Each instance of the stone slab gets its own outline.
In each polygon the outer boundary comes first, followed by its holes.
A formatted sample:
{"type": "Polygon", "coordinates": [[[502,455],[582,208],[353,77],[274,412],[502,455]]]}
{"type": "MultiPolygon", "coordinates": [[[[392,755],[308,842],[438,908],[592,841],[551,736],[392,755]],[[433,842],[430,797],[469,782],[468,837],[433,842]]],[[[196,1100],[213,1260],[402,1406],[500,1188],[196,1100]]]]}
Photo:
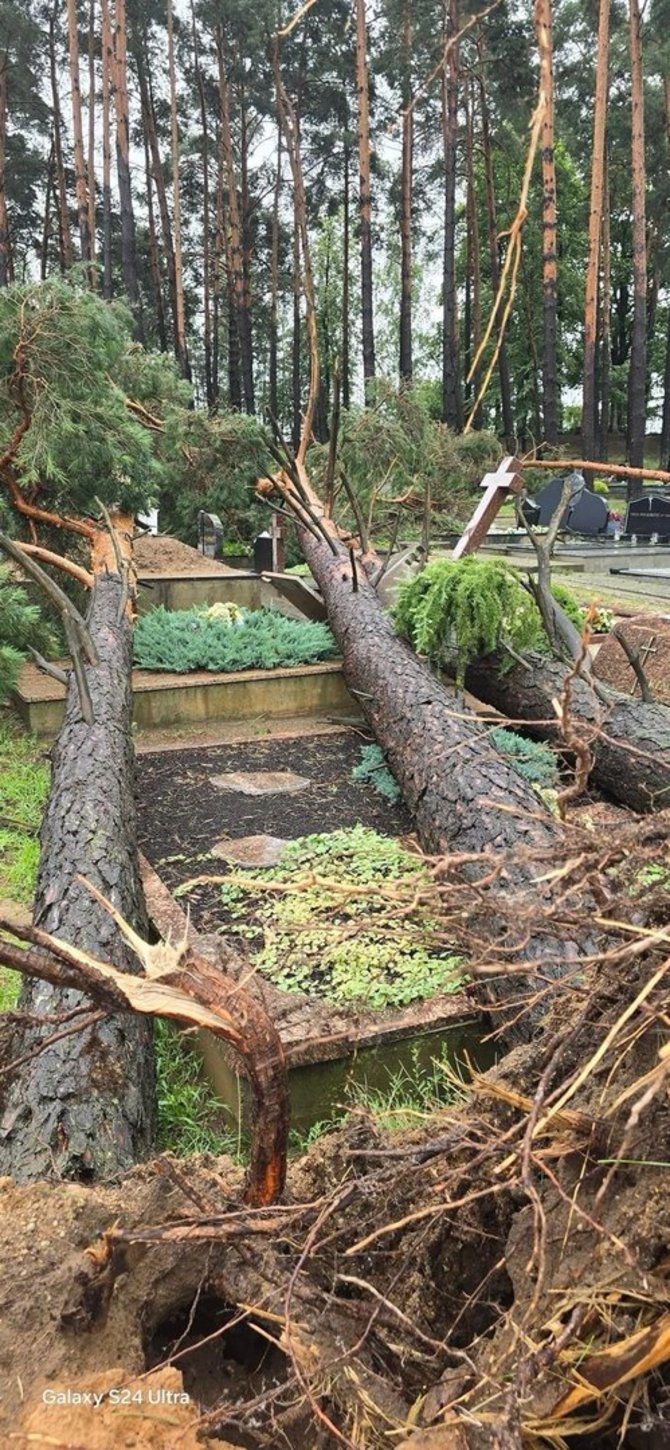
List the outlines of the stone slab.
{"type": "Polygon", "coordinates": [[[233,772],[210,777],[212,785],[221,790],[251,796],[275,794],[291,794],[298,793],[308,788],[311,783],[309,779],[298,775],[293,772],[259,771],[255,772],[233,772]]]}
{"type": "Polygon", "coordinates": [[[269,867],[277,864],[288,842],[284,839],[265,834],[259,834],[234,839],[223,838],[212,847],[210,854],[217,859],[222,859],[243,867],[269,867]]]}

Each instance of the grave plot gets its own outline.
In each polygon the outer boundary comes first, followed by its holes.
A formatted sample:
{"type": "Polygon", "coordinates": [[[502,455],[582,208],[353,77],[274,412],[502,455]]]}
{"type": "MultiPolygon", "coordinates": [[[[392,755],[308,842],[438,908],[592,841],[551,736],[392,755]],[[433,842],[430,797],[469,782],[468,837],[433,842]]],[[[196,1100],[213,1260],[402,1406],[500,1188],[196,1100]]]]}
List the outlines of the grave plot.
{"type": "MultiPolygon", "coordinates": [[[[146,872],[145,887],[155,925],[180,932],[175,906],[189,912],[200,950],[221,933],[236,949],[238,967],[263,1000],[281,1034],[289,1065],[293,1123],[299,1133],[333,1116],[353,1081],[383,1089],[397,1072],[427,1070],[436,1057],[462,1062],[465,1052],[481,1063],[490,1061],[490,1049],[481,1050],[476,1022],[463,994],[463,966],[435,936],[428,917],[420,930],[406,922],[394,927],[380,910],[378,893],[397,878],[423,872],[405,809],[360,777],[362,738],[354,732],[309,740],[303,738],[142,756],[139,813],[142,849],[156,873],[146,872]],[[313,871],[319,879],[305,897],[302,886],[313,871]],[[302,891],[290,894],[299,879],[302,891]]],[[[206,1072],[231,1117],[247,1117],[247,1088],[234,1056],[205,1032],[200,1041],[206,1072]]]]}

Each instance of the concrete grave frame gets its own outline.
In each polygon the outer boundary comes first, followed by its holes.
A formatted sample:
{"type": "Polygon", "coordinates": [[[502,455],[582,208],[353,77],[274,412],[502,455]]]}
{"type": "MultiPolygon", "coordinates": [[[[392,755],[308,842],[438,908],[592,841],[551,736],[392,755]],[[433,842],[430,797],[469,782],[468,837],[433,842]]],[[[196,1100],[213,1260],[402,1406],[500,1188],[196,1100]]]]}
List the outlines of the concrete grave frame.
{"type": "MultiPolygon", "coordinates": [[[[491,1065],[495,1055],[491,1044],[483,1042],[483,1021],[472,1009],[464,991],[443,996],[435,996],[401,1009],[368,1010],[338,1008],[323,1000],[281,990],[266,979],[248,974],[248,963],[232,954],[225,967],[232,976],[243,971],[247,988],[258,992],[279,1031],[287,1060],[293,1127],[304,1134],[318,1120],[326,1119],[342,1099],[345,1083],[354,1080],[382,1087],[388,1080],[387,1068],[393,1070],[418,1058],[425,1067],[444,1043],[454,1059],[464,1062],[466,1056],[482,1069],[491,1065]]],[[[140,868],[149,917],[158,933],[177,941],[187,938],[204,957],[218,957],[225,944],[220,937],[198,934],[152,865],[141,855],[140,868]]],[[[197,1036],[205,1072],[232,1123],[245,1125],[251,1100],[240,1059],[210,1033],[202,1030],[197,1036]]]]}

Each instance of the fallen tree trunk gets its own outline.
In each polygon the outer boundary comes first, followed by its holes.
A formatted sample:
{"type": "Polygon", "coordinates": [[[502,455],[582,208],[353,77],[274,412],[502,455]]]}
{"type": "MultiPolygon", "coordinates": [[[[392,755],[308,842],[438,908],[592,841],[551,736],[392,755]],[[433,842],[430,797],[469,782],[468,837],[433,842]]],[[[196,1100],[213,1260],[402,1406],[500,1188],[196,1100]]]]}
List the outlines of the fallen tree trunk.
{"type": "MultiPolygon", "coordinates": [[[[537,900],[539,874],[529,857],[534,852],[547,856],[562,839],[562,828],[542,809],[534,792],[491,746],[486,728],[395,634],[360,560],[347,553],[332,531],[332,545],[298,523],[301,546],[326,602],[330,625],[341,648],[345,678],[383,750],[414,819],[422,847],[431,854],[473,853],[473,876],[483,878],[493,865],[491,854],[498,856],[498,906],[503,892],[514,893],[520,908],[537,900]],[[479,853],[491,852],[489,859],[476,865],[479,853]],[[515,852],[515,862],[505,859],[515,852]]],[[[533,936],[521,923],[515,940],[498,941],[500,974],[487,978],[486,987],[478,990],[481,1002],[514,1003],[513,1010],[500,1007],[500,1040],[508,1047],[531,1036],[538,1012],[519,1012],[519,1003],[529,991],[529,980],[504,971],[505,960],[541,961],[544,977],[557,976],[574,965],[577,948],[544,929],[533,936]]],[[[502,933],[502,913],[496,921],[496,899],[489,895],[487,908],[489,940],[502,933]]]]}
{"type": "MultiPolygon", "coordinates": [[[[575,678],[570,686],[570,712],[579,732],[589,744],[594,761],[590,779],[601,790],[635,811],[646,812],[670,808],[670,707],[645,703],[599,685],[602,699],[584,679],[575,678]]],[[[498,654],[473,660],[466,670],[465,685],[476,697],[513,719],[526,722],[528,735],[560,744],[562,736],[552,701],[561,699],[569,666],[534,655],[528,669],[518,662],[509,669],[498,654]]]]}
{"type": "MultiPolygon", "coordinates": [[[[138,970],[110,918],[76,879],[80,873],[88,878],[142,934],[147,926],[136,852],[133,749],[131,735],[131,625],[123,608],[123,586],[117,573],[96,574],[88,626],[99,663],[84,667],[93,709],[94,725],[86,725],[74,671],[70,677],[64,722],[53,752],[52,786],[41,832],[41,855],[33,918],[37,926],[129,972],[138,970]]],[[[134,1015],[114,1016],[52,1044],[15,1072],[5,1094],[0,1125],[0,1172],[21,1182],[54,1175],[83,1180],[118,1174],[149,1153],[154,1133],[154,1070],[151,1025],[134,1015]]],[[[11,1046],[11,1060],[31,1054],[53,1031],[48,1018],[83,1005],[81,994],[36,981],[25,983],[18,1010],[48,1021],[17,1027],[11,1046]]]]}

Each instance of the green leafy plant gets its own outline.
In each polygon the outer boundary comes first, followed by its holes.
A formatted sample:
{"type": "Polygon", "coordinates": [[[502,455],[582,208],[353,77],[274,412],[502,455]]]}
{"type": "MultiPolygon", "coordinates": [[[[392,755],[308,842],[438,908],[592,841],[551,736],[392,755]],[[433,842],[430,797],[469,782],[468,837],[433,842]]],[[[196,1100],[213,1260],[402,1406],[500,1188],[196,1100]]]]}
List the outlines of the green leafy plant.
{"type": "Polygon", "coordinates": [[[358,1003],[377,1009],[400,1006],[457,989],[462,980],[460,959],[445,952],[437,921],[427,906],[419,903],[411,915],[399,915],[380,890],[393,881],[416,892],[424,885],[429,893],[430,878],[423,862],[394,840],[358,825],[352,829],[300,838],[287,846],[278,867],[248,873],[222,887],[222,903],[236,933],[252,941],[255,966],[281,988],[320,996],[337,1004],[358,1003]],[[271,882],[271,894],[262,888],[271,882]]]}
{"type": "MultiPolygon", "coordinates": [[[[537,606],[516,572],[502,560],[482,558],[474,554],[458,561],[438,559],[401,586],[392,614],[397,631],[437,669],[449,667],[456,661],[456,682],[462,686],[468,664],[475,657],[489,654],[508,644],[516,653],[530,651],[548,654],[550,649],[537,606]]],[[[577,621],[577,606],[564,585],[552,588],[557,601],[577,621]]]]}
{"type": "Polygon", "coordinates": [[[292,666],[330,659],[337,655],[334,638],[325,624],[288,618],[273,610],[239,611],[234,618],[228,609],[224,618],[212,610],[195,609],[170,612],[161,607],[139,618],[135,631],[134,654],[136,666],[150,670],[185,673],[195,670],[229,672],[292,666]]]}
{"type": "Polygon", "coordinates": [[[359,763],[354,767],[351,773],[351,778],[356,781],[369,782],[377,792],[391,803],[395,803],[401,799],[401,791],[388,766],[383,752],[379,746],[375,744],[361,746],[359,763]]]}

